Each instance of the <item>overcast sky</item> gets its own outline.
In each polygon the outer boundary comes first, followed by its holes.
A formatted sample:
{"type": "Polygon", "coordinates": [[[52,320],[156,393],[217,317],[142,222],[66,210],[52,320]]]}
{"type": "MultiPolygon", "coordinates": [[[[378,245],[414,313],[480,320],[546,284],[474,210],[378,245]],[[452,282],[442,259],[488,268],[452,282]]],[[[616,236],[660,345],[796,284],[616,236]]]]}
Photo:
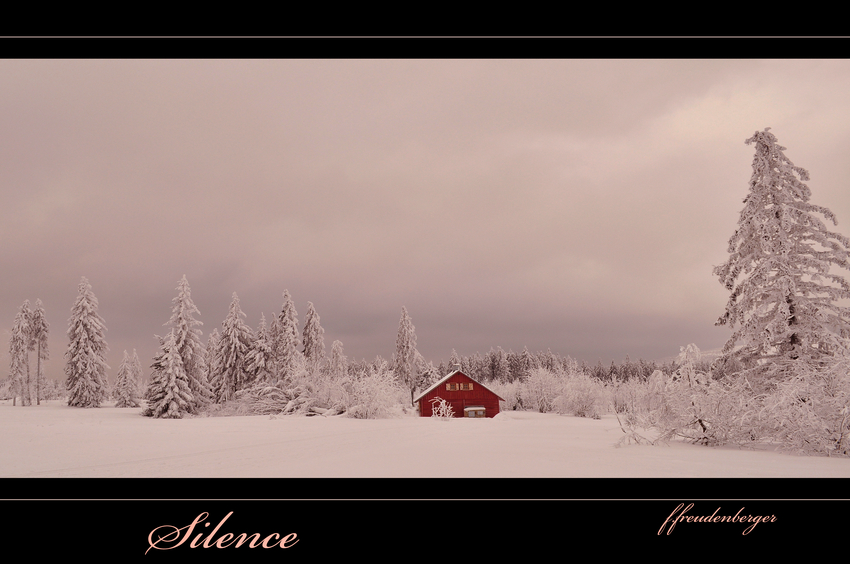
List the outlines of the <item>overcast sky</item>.
{"type": "Polygon", "coordinates": [[[296,60],[6,60],[0,60],[0,265],[0,326],[8,332],[23,300],[43,300],[51,330],[49,376],[62,379],[68,320],[83,275],[89,279],[107,326],[112,381],[124,350],[135,349],[148,367],[182,275],[187,276],[206,336],[224,321],[234,291],[252,327],[280,311],[285,288],[292,294],[302,328],[308,300],[314,304],[324,328],[327,351],[338,338],[350,359],[392,357],[402,305],[413,317],[420,353],[437,364],[456,349],[459,354],[487,353],[491,348],[547,350],[590,362],[673,356],[691,341],[704,350],[721,347],[732,331],[714,325],[729,296],[711,270],[725,260],[750,179],[753,150],[743,140],[769,126],[792,161],[811,172],[812,202],[836,212],[839,232],[850,236],[850,60],[498,60],[494,59],[296,60]]]}

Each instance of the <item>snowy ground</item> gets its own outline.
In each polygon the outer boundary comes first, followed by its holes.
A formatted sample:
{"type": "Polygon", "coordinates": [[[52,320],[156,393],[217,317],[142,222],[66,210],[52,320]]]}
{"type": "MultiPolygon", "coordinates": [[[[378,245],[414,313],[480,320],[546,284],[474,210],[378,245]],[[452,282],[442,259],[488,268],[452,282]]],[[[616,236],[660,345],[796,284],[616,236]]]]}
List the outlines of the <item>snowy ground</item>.
{"type": "Polygon", "coordinates": [[[552,477],[569,478],[610,477],[850,477],[850,459],[795,456],[776,452],[743,450],[733,447],[709,448],[679,442],[664,446],[614,446],[622,435],[615,417],[609,415],[599,420],[525,412],[505,412],[492,419],[455,419],[447,421],[409,416],[382,420],[358,420],[341,417],[253,416],[158,420],[140,416],[140,409],[105,407],[94,409],[72,408],[57,400],[33,407],[12,407],[10,402],[0,402],[0,477],[403,477],[552,477]]]}

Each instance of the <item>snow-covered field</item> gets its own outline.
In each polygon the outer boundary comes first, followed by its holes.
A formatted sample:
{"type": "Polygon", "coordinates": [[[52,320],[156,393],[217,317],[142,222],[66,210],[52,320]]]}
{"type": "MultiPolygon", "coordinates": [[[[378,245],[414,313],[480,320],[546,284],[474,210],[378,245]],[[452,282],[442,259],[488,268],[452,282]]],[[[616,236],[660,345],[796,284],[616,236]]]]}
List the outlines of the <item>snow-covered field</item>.
{"type": "Polygon", "coordinates": [[[204,417],[175,420],[142,418],[138,409],[106,407],[87,409],[69,407],[56,399],[35,407],[13,407],[9,401],[0,402],[0,477],[297,477],[417,477],[548,477],[571,478],[606,477],[850,477],[850,459],[795,456],[777,452],[745,450],[734,447],[712,448],[676,442],[663,446],[614,446],[623,434],[611,414],[599,420],[526,412],[505,412],[492,419],[465,419],[441,420],[411,416],[377,420],[359,420],[342,417],[266,416],[204,417]]]}

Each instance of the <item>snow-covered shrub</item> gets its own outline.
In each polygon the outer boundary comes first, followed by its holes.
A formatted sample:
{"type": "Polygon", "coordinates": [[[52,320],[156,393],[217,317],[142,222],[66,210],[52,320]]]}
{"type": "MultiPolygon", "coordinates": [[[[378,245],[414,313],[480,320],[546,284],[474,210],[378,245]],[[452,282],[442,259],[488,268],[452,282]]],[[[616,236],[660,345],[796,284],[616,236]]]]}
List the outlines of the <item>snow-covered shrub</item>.
{"type": "Polygon", "coordinates": [[[754,435],[746,429],[744,422],[754,407],[751,393],[741,381],[717,379],[700,369],[708,366],[701,358],[701,354],[696,345],[690,344],[681,348],[676,368],[670,376],[657,369],[647,380],[613,381],[610,386],[612,403],[620,425],[625,435],[620,442],[651,443],[679,438],[708,445],[752,442],[754,435]]]}
{"type": "Polygon", "coordinates": [[[665,440],[679,437],[698,443],[708,445],[720,445],[732,442],[743,444],[756,438],[748,432],[743,424],[746,412],[750,405],[747,401],[748,394],[744,387],[727,381],[716,381],[709,378],[693,380],[682,379],[669,381],[664,392],[664,404],[654,415],[655,425],[661,432],[661,438],[665,440]]]}
{"type": "Polygon", "coordinates": [[[448,420],[454,416],[454,412],[450,403],[440,397],[436,397],[430,400],[432,404],[432,416],[439,419],[448,420]]]}
{"type": "Polygon", "coordinates": [[[500,402],[500,411],[519,411],[525,409],[524,401],[522,396],[523,386],[523,382],[519,380],[515,380],[508,382],[501,382],[494,380],[487,383],[487,387],[504,400],[503,402],[500,402]]]}
{"type": "Polygon", "coordinates": [[[845,455],[850,453],[850,357],[842,356],[825,363],[816,364],[801,360],[777,363],[776,370],[780,370],[787,376],[769,393],[764,396],[763,405],[758,415],[758,427],[769,439],[778,443],[785,449],[808,454],[845,455]]]}
{"type": "Polygon", "coordinates": [[[529,403],[528,408],[544,413],[554,411],[554,405],[555,399],[561,395],[562,385],[562,379],[558,378],[557,374],[545,368],[534,368],[529,371],[524,383],[524,391],[523,396],[529,398],[529,403]]]}
{"type": "Polygon", "coordinates": [[[567,373],[560,373],[560,394],[553,402],[554,411],[563,414],[570,414],[581,417],[590,417],[599,419],[605,410],[605,388],[601,382],[584,373],[577,371],[572,371],[567,373]]]}
{"type": "Polygon", "coordinates": [[[626,424],[634,426],[641,425],[648,427],[657,424],[657,416],[661,415],[664,405],[664,394],[667,382],[667,378],[661,370],[655,370],[645,381],[635,377],[626,381],[615,379],[608,386],[612,406],[615,413],[622,416],[626,424]]]}
{"type": "Polygon", "coordinates": [[[349,417],[360,418],[379,418],[391,416],[392,408],[407,401],[406,393],[397,383],[393,372],[384,360],[381,364],[370,366],[369,370],[359,373],[350,383],[350,390],[346,412],[349,417]]]}

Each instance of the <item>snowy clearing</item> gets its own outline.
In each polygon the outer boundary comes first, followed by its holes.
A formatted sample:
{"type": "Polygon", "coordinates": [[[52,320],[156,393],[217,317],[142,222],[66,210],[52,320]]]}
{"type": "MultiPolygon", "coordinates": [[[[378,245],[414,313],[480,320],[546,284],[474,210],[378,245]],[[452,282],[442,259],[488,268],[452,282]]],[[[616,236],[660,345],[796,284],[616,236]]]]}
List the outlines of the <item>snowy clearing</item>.
{"type": "Polygon", "coordinates": [[[361,420],[342,417],[268,416],[205,417],[174,420],[143,418],[140,408],[105,407],[90,409],[69,407],[60,399],[39,406],[13,407],[9,401],[0,402],[0,477],[200,477],[275,478],[443,477],[570,478],[615,477],[850,477],[850,459],[796,456],[777,452],[745,450],[734,447],[713,448],[675,442],[665,446],[614,446],[622,435],[615,416],[608,415],[599,420],[530,412],[504,412],[494,418],[440,420],[409,415],[391,419],[361,420]]]}

